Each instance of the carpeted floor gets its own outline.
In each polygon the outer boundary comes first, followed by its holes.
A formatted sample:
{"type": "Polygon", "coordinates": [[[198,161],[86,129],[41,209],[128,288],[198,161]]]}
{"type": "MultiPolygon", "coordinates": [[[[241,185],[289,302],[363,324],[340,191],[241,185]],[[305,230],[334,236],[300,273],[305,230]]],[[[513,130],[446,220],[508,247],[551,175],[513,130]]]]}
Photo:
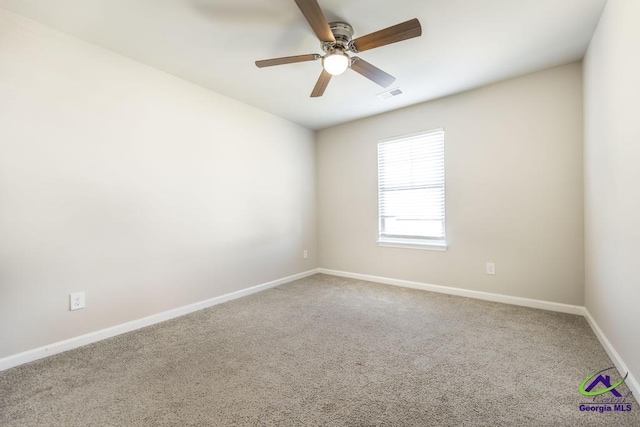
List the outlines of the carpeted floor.
{"type": "Polygon", "coordinates": [[[369,426],[373,425],[404,426],[640,426],[640,407],[634,402],[632,412],[584,413],[577,406],[586,399],[579,394],[579,385],[588,375],[613,365],[582,317],[475,300],[322,275],[316,275],[234,301],[0,373],[0,426],[13,426],[293,426],[369,426]]]}

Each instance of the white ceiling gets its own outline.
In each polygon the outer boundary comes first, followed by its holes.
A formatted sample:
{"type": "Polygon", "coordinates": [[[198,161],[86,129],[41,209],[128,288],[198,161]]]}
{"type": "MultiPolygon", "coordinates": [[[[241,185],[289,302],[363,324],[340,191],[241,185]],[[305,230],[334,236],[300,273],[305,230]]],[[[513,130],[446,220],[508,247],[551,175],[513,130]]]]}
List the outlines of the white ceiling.
{"type": "Polygon", "coordinates": [[[308,97],[321,71],[320,61],[258,69],[253,62],[259,59],[322,52],[319,43],[293,0],[0,0],[1,7],[138,61],[313,129],[319,129],[448,95],[520,75],[576,61],[583,56],[607,0],[318,0],[328,21],[341,20],[352,24],[356,37],[417,17],[423,26],[423,36],[358,54],[364,59],[396,77],[396,82],[387,89],[401,87],[405,94],[381,101],[375,95],[386,90],[352,71],[333,78],[322,99],[308,97]]]}

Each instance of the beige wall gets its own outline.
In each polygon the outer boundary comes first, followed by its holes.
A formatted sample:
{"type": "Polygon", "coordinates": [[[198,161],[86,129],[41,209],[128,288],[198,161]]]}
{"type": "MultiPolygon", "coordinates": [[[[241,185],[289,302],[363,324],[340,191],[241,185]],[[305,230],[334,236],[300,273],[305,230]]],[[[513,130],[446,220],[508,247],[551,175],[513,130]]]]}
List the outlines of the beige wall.
{"type": "Polygon", "coordinates": [[[314,134],[309,130],[145,66],[0,10],[0,358],[19,352],[315,268],[315,207],[314,134]],[[73,291],[86,291],[87,309],[73,312],[68,311],[68,294],[73,291]],[[310,259],[302,260],[302,249],[309,248],[310,259]]]}
{"type": "Polygon", "coordinates": [[[320,131],[317,140],[319,265],[324,268],[578,305],[583,305],[583,273],[582,81],[580,64],[576,63],[512,80],[458,95],[320,131]],[[445,127],[448,252],[377,247],[377,140],[439,127],[445,127]],[[485,264],[489,261],[496,262],[496,276],[485,275],[485,264]]]}
{"type": "Polygon", "coordinates": [[[637,380],[640,379],[640,244],[640,58],[640,0],[609,0],[584,61],[585,125],[585,180],[586,306],[607,337],[637,380]]]}

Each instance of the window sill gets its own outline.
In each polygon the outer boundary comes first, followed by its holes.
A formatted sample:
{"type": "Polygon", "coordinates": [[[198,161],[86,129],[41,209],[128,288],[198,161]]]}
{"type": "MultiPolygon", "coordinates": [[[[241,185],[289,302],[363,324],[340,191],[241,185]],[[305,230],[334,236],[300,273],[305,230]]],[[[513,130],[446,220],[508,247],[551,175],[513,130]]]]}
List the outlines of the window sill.
{"type": "Polygon", "coordinates": [[[378,246],[385,247],[403,248],[427,250],[438,251],[446,251],[448,247],[444,241],[430,241],[414,239],[388,238],[381,238],[377,240],[378,246]]]}

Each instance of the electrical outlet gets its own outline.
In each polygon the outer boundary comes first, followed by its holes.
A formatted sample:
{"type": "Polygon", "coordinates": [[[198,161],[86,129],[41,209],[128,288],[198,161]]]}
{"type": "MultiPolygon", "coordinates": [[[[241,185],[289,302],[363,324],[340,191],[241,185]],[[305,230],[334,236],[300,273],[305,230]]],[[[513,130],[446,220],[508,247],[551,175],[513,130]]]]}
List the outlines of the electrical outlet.
{"type": "Polygon", "coordinates": [[[495,263],[491,262],[487,262],[486,265],[486,274],[491,275],[495,275],[495,263]]]}
{"type": "Polygon", "coordinates": [[[305,248],[305,250],[303,250],[303,258],[306,259],[308,258],[308,252],[305,248]]]}
{"type": "Polygon", "coordinates": [[[70,309],[71,311],[80,309],[85,308],[85,293],[83,292],[79,292],[77,293],[71,293],[70,296],[70,309]]]}

